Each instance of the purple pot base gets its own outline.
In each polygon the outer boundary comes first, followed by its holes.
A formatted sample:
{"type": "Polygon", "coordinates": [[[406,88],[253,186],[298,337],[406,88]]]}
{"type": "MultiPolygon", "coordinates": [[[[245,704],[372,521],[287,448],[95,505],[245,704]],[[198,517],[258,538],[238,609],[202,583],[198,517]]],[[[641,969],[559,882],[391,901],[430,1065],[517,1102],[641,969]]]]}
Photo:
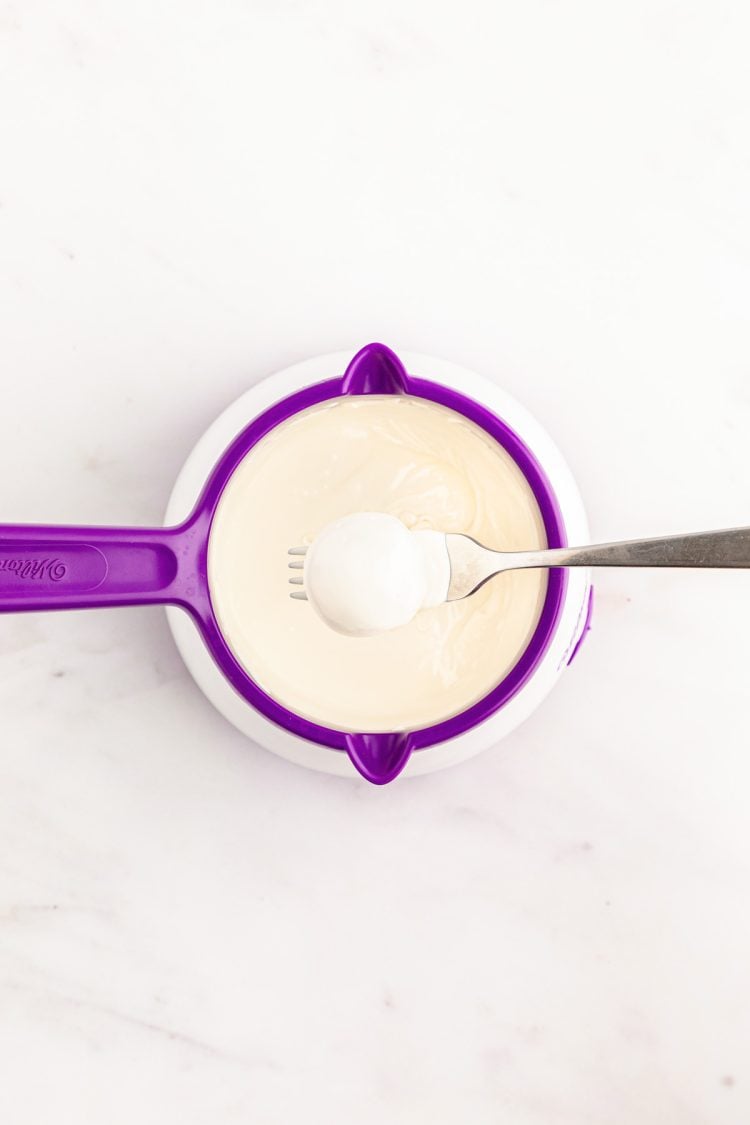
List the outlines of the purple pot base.
{"type": "Polygon", "coordinates": [[[592,621],[594,605],[594,588],[592,585],[589,589],[584,621],[582,629],[566,663],[569,667],[578,654],[586,638],[592,627],[592,621]]]}
{"type": "Polygon", "coordinates": [[[527,646],[514,667],[491,692],[463,712],[435,725],[408,732],[380,733],[350,733],[322,726],[290,711],[263,691],[239,664],[223,636],[212,607],[207,570],[208,541],[214,513],[227,482],[247,453],[271,430],[300,411],[324,401],[345,395],[410,394],[449,408],[478,424],[510,454],[528,481],[539,508],[550,548],[566,544],[564,524],[553,490],[535,458],[514,431],[487,408],[446,386],[408,375],[397,356],[382,344],[372,343],[354,355],[344,374],[299,390],[262,413],[235,437],[215,466],[191,515],[179,527],[158,529],[0,525],[0,612],[13,612],[155,604],[176,604],[191,614],[219,670],[245,701],[269,720],[298,737],[348,754],[359,773],[373,784],[386,784],[401,772],[412,753],[459,736],[489,718],[513,698],[534,673],[549,646],[560,619],[567,582],[566,570],[551,570],[539,621],[527,646]]]}

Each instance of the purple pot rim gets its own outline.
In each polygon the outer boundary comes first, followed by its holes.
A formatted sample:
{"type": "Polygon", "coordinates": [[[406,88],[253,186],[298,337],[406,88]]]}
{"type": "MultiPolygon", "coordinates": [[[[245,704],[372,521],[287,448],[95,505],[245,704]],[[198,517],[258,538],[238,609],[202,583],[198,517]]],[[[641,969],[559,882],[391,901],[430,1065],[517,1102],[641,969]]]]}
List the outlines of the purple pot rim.
{"type": "MultiPolygon", "coordinates": [[[[553,488],[536,458],[515,431],[489,408],[445,385],[405,373],[396,356],[383,345],[371,344],[358,353],[343,375],[314,383],[281,399],[262,412],[238,433],[215,465],[186,528],[192,528],[203,541],[199,561],[202,583],[188,608],[195,618],[215,663],[237,692],[266,719],[301,739],[336,750],[351,753],[351,740],[359,734],[387,738],[390,732],[354,732],[323,726],[288,709],[261,688],[240,664],[223,636],[211,601],[208,573],[208,546],[211,524],[223,491],[239,463],[258,442],[279,425],[315,404],[352,394],[405,393],[445,406],[475,423],[502,446],[519,467],[536,497],[549,547],[565,546],[567,542],[563,518],[553,488]],[[396,382],[356,382],[356,363],[382,354],[392,358],[401,370],[396,382]]],[[[421,750],[455,738],[481,724],[507,704],[529,680],[545,656],[560,621],[567,584],[566,570],[549,570],[547,588],[537,626],[517,662],[490,692],[466,709],[435,724],[405,732],[393,732],[404,745],[403,760],[413,750],[421,750]]],[[[390,774],[369,780],[388,781],[399,772],[401,765],[390,774]]]]}

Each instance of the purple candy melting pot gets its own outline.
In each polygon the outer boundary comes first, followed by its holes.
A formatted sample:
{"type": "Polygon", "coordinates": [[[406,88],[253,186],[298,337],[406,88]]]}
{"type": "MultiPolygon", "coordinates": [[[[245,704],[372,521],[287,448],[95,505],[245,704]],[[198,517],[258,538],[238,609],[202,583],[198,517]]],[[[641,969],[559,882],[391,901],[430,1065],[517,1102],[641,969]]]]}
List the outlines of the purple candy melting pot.
{"type": "Polygon", "coordinates": [[[291,416],[320,402],[345,395],[410,394],[450,408],[479,425],[511,455],[527,479],[538,503],[550,547],[565,546],[565,531],[554,493],[536,460],[514,432],[488,409],[440,384],[409,376],[397,356],[383,344],[370,343],[354,356],[343,375],[309,386],[273,405],[241,430],[216,464],[191,515],[180,526],[164,528],[133,528],[0,525],[0,612],[41,611],[154,604],[179,606],[191,615],[220,671],[249,705],[296,736],[347,754],[361,775],[374,784],[386,784],[402,771],[411,753],[457,737],[489,717],[510,700],[533,673],[547,649],[559,621],[567,579],[566,570],[550,570],[546,595],[537,626],[522,656],[504,679],[486,696],[461,713],[426,728],[394,733],[355,733],[324,727],[292,712],[263,691],[237,662],[223,635],[213,610],[207,574],[208,543],[212,521],[221,495],[235,469],[258,441],[291,416]]]}

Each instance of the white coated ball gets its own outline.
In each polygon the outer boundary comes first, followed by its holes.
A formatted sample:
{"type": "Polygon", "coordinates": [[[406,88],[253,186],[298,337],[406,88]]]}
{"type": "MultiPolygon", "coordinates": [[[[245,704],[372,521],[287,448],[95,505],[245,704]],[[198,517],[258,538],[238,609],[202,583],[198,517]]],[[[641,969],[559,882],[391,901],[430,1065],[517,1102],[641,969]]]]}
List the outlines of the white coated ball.
{"type": "Polygon", "coordinates": [[[331,629],[352,636],[366,636],[395,628],[409,622],[422,606],[426,595],[426,581],[422,556],[414,537],[400,520],[384,513],[362,512],[341,518],[326,526],[314,540],[305,557],[304,578],[305,591],[312,606],[331,629]]]}

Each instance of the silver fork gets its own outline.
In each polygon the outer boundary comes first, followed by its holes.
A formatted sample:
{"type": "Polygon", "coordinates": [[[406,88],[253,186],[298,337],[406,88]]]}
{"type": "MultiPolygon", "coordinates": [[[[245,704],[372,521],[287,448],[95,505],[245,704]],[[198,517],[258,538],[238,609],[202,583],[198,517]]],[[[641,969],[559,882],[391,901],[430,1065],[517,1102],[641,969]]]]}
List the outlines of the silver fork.
{"type": "MultiPolygon", "coordinates": [[[[474,593],[495,575],[509,570],[568,567],[659,567],[682,568],[750,568],[750,527],[584,546],[521,552],[502,552],[490,550],[468,535],[447,533],[445,538],[450,567],[450,578],[445,601],[461,600],[474,593]]],[[[303,569],[307,547],[296,547],[289,550],[291,568],[303,569]]],[[[291,598],[306,600],[305,591],[293,591],[291,598]]],[[[291,584],[302,586],[304,581],[301,576],[289,578],[291,584]]]]}

